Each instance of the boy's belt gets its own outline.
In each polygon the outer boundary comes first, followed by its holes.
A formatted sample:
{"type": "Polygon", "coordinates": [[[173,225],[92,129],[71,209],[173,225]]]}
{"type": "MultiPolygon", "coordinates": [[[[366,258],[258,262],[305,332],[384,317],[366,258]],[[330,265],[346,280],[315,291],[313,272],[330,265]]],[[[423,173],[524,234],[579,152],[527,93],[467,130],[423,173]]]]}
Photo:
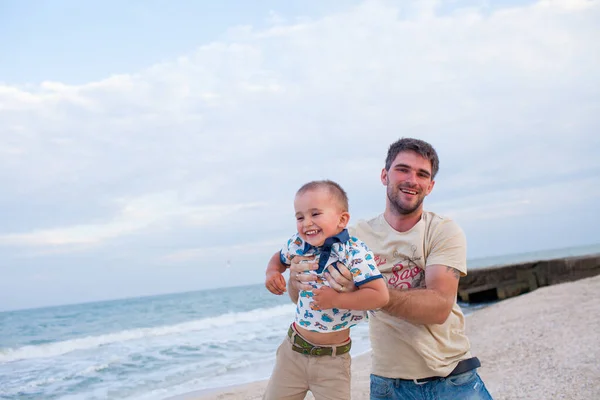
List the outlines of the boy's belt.
{"type": "Polygon", "coordinates": [[[297,352],[306,355],[316,356],[339,355],[349,352],[351,348],[351,340],[349,339],[348,343],[340,346],[317,346],[308,342],[290,327],[288,331],[288,336],[292,342],[292,349],[297,352]]]}
{"type": "Polygon", "coordinates": [[[481,363],[477,357],[472,357],[472,358],[461,360],[450,374],[445,377],[438,377],[440,376],[417,379],[412,380],[416,383],[420,384],[428,382],[461,374],[472,370],[480,367],[481,363]]]}

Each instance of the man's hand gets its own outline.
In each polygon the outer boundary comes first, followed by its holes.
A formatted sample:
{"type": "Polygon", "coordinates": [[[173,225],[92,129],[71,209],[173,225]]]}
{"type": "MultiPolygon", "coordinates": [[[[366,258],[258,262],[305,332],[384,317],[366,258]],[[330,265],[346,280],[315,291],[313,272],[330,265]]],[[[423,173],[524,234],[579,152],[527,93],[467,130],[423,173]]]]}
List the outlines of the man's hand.
{"type": "Polygon", "coordinates": [[[313,304],[320,308],[322,310],[326,309],[330,309],[336,307],[335,303],[337,299],[340,294],[333,289],[329,287],[324,286],[320,288],[313,290],[313,304]]]}
{"type": "Polygon", "coordinates": [[[324,275],[331,288],[332,288],[339,292],[352,292],[358,289],[355,285],[353,279],[352,274],[342,263],[338,262],[339,264],[338,270],[332,265],[328,266],[324,275]]]}
{"type": "Polygon", "coordinates": [[[265,287],[272,293],[278,295],[282,295],[286,290],[286,284],[285,279],[281,273],[275,271],[271,271],[267,273],[265,284],[265,287]]]}
{"type": "Polygon", "coordinates": [[[313,271],[318,270],[318,266],[315,261],[315,257],[313,256],[308,257],[304,256],[295,256],[292,260],[289,268],[290,272],[290,284],[292,288],[298,291],[307,290],[311,290],[314,288],[308,283],[317,281],[317,275],[308,272],[313,271]]]}
{"type": "MultiPolygon", "coordinates": [[[[289,269],[290,271],[290,278],[288,284],[288,292],[292,301],[296,303],[300,291],[305,290],[313,290],[313,286],[309,283],[317,281],[317,275],[309,272],[318,270],[318,266],[314,256],[297,256],[292,259],[289,269]]],[[[354,284],[351,272],[340,263],[342,273],[338,272],[331,264],[323,275],[333,289],[339,292],[352,292],[358,289],[354,284]]]]}

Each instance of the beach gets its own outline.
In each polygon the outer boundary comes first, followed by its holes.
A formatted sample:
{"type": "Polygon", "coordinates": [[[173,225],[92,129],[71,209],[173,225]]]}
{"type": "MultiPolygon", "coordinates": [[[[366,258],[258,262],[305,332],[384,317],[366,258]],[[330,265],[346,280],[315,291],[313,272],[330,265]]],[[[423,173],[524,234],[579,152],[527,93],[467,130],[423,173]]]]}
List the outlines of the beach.
{"type": "MultiPolygon", "coordinates": [[[[472,347],[472,354],[480,358],[482,365],[479,372],[494,399],[500,400],[519,399],[527,400],[554,399],[585,400],[600,399],[600,306],[600,275],[592,278],[540,288],[532,292],[508,299],[479,310],[467,317],[467,331],[472,347]]],[[[261,381],[245,385],[226,388],[209,393],[178,396],[182,400],[216,400],[261,399],[267,382],[261,381]]],[[[352,367],[352,400],[369,399],[370,353],[353,358],[352,367]]],[[[306,399],[314,398],[309,394],[306,399]]]]}

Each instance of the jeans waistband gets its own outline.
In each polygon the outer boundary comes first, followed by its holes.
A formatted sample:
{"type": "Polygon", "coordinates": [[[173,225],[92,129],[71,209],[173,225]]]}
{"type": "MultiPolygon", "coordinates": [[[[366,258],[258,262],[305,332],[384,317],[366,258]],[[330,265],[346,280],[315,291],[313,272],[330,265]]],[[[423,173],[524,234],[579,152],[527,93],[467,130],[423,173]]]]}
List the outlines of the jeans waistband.
{"type": "MultiPolygon", "coordinates": [[[[471,358],[467,359],[459,361],[459,362],[450,374],[444,377],[439,376],[435,376],[417,379],[413,379],[414,383],[418,384],[422,384],[433,381],[446,378],[464,373],[480,367],[481,365],[480,361],[476,356],[471,358]]],[[[407,379],[399,379],[405,381],[407,379]]]]}

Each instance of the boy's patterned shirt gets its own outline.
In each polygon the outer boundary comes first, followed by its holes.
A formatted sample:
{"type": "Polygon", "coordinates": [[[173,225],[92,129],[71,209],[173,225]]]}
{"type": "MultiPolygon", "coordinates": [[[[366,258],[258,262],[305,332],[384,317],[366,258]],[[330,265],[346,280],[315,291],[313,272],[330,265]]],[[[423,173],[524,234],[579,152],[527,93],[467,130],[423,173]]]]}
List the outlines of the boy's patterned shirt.
{"type": "MultiPolygon", "coordinates": [[[[323,246],[315,247],[304,241],[297,233],[290,238],[287,243],[280,251],[280,258],[282,263],[289,266],[293,257],[298,255],[305,256],[316,255],[319,259],[319,270],[307,272],[318,276],[317,282],[310,282],[314,289],[330,285],[322,275],[326,267],[332,264],[338,268],[347,268],[352,274],[354,282],[357,286],[382,277],[375,263],[374,256],[365,243],[354,237],[349,236],[347,230],[343,230],[341,233],[327,240],[323,246]]],[[[355,325],[367,317],[367,312],[362,310],[332,309],[320,310],[313,302],[313,291],[300,291],[297,304],[295,322],[300,326],[307,330],[324,333],[347,329],[355,325]]]]}

